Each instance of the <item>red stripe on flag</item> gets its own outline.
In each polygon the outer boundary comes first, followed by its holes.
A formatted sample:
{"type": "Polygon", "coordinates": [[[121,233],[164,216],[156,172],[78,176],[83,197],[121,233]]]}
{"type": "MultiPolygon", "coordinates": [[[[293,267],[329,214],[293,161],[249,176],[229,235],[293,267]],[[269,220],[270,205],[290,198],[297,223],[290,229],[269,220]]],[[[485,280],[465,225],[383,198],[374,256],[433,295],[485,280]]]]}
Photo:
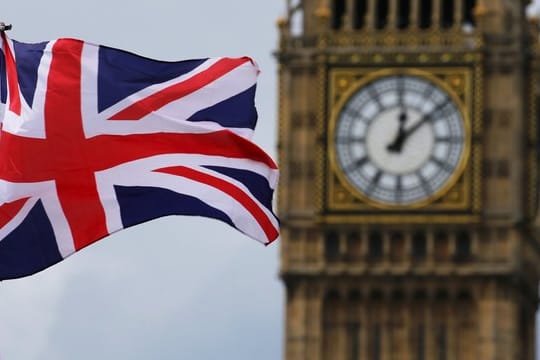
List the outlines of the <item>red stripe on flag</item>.
{"type": "Polygon", "coordinates": [[[182,82],[170,86],[131,105],[123,110],[112,116],[109,120],[139,120],[150,113],[159,109],[173,101],[177,100],[198,90],[245,63],[253,61],[250,58],[244,57],[242,58],[226,58],[218,61],[207,69],[182,82]]]}
{"type": "Polygon", "coordinates": [[[177,166],[173,167],[169,167],[156,170],[155,171],[184,177],[213,187],[229,195],[237,201],[247,210],[248,210],[263,230],[267,238],[269,243],[276,239],[279,234],[276,228],[265,213],[256,202],[252,199],[240,188],[233,184],[221,179],[199,171],[183,166],[177,166]]]}
{"type": "Polygon", "coordinates": [[[21,115],[21,102],[18,84],[18,78],[15,60],[12,52],[4,32],[1,32],[3,42],[3,46],[5,53],[7,75],[9,95],[9,110],[17,115],[21,115]]]}
{"type": "MultiPolygon", "coordinates": [[[[153,156],[167,154],[199,154],[211,156],[220,156],[235,159],[246,159],[265,164],[269,169],[276,170],[277,166],[270,156],[253,143],[228,130],[222,130],[217,132],[202,134],[184,134],[166,133],[123,135],[102,135],[91,138],[80,144],[78,137],[67,138],[63,143],[59,138],[52,146],[48,140],[21,137],[7,132],[2,132],[0,144],[0,153],[10,154],[10,161],[0,162],[0,178],[12,182],[37,182],[47,180],[53,180],[59,177],[72,177],[70,169],[77,169],[83,160],[84,166],[92,171],[100,171],[111,168],[123,163],[153,156]],[[45,157],[48,161],[35,161],[45,157]]],[[[47,133],[52,132],[51,127],[47,125],[47,133]]],[[[58,112],[65,108],[60,107],[58,112]]]]}
{"type": "Polygon", "coordinates": [[[85,137],[82,123],[81,106],[81,59],[84,42],[76,40],[62,39],[56,42],[52,50],[53,54],[48,77],[48,87],[45,105],[45,128],[47,136],[47,143],[43,149],[43,153],[52,158],[45,162],[56,172],[55,182],[61,206],[68,222],[73,236],[75,249],[78,250],[108,235],[104,210],[99,197],[93,169],[89,169],[85,163],[88,157],[84,147],[85,137]]]}
{"type": "Polygon", "coordinates": [[[19,200],[8,203],[3,204],[0,208],[0,228],[2,228],[13,219],[26,203],[29,198],[24,198],[19,200]]]}

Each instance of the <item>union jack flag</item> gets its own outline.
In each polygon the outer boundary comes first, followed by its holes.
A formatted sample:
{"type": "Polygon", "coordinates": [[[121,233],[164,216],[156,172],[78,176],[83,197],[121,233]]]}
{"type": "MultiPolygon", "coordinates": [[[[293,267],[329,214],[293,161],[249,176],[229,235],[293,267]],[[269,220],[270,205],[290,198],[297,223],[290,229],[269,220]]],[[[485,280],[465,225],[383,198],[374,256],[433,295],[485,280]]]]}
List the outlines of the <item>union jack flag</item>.
{"type": "Polygon", "coordinates": [[[77,251],[118,230],[166,215],[192,215],[214,218],[225,222],[266,245],[278,237],[278,221],[272,211],[272,198],[278,177],[277,166],[267,154],[250,141],[257,119],[254,98],[258,68],[250,58],[217,58],[171,62],[153,60],[120,50],[72,39],[62,39],[35,44],[26,44],[11,40],[1,33],[0,72],[0,280],[26,276],[51,266],[77,251]]]}

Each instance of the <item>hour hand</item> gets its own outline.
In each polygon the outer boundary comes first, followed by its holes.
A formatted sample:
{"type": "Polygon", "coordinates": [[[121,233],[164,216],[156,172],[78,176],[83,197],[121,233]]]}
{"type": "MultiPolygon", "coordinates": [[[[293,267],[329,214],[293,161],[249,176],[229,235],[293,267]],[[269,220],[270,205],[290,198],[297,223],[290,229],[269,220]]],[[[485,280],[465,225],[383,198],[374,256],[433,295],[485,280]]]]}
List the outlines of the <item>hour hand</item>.
{"type": "Polygon", "coordinates": [[[397,153],[401,152],[402,147],[406,136],[405,135],[405,130],[404,132],[402,128],[400,128],[396,137],[393,142],[387,145],[387,150],[391,152],[397,153]]]}
{"type": "Polygon", "coordinates": [[[401,152],[402,147],[405,139],[407,135],[405,130],[404,127],[407,120],[407,114],[403,109],[399,117],[399,126],[397,135],[393,142],[387,145],[387,150],[391,152],[397,152],[397,153],[401,152]]]}

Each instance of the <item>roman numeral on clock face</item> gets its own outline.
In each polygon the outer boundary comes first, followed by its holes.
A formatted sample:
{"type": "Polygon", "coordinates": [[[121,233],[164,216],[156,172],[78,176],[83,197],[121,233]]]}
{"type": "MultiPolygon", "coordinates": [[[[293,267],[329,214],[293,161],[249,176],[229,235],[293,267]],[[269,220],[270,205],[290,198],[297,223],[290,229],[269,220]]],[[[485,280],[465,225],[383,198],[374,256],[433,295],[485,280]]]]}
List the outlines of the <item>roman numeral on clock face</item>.
{"type": "Polygon", "coordinates": [[[422,188],[425,194],[428,195],[432,193],[433,191],[428,181],[419,170],[415,173],[418,178],[419,178],[421,185],[422,188]]]}
{"type": "Polygon", "coordinates": [[[435,137],[435,141],[438,142],[454,144],[459,144],[463,142],[464,141],[463,137],[455,135],[448,135],[446,136],[439,136],[435,137]]]}
{"type": "Polygon", "coordinates": [[[366,164],[369,162],[369,158],[366,156],[363,157],[358,159],[354,161],[350,164],[344,169],[346,172],[350,172],[355,171],[361,168],[366,164]]]}
{"type": "Polygon", "coordinates": [[[383,174],[383,173],[379,168],[371,180],[370,184],[366,192],[368,195],[372,193],[377,186],[380,181],[383,174]]]}
{"type": "Polygon", "coordinates": [[[396,203],[400,203],[403,195],[402,193],[403,191],[402,179],[402,175],[397,175],[399,176],[396,176],[395,196],[395,199],[396,203]]]}
{"type": "Polygon", "coordinates": [[[365,137],[347,136],[345,137],[339,137],[336,139],[336,143],[343,144],[363,143],[365,143],[365,137]]]}
{"type": "Polygon", "coordinates": [[[435,163],[438,167],[447,172],[451,172],[454,171],[454,166],[444,160],[437,158],[433,155],[430,158],[431,161],[435,163]]]}

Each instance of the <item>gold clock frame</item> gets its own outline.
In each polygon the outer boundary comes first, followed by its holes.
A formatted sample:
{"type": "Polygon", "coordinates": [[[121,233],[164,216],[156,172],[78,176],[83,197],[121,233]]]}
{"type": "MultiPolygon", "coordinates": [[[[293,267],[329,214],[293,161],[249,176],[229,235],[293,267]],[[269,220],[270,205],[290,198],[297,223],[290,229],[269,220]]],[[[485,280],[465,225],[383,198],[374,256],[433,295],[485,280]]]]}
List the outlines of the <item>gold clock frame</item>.
{"type": "Polygon", "coordinates": [[[394,68],[371,72],[353,84],[341,95],[337,105],[333,106],[333,110],[331,114],[328,129],[328,150],[331,170],[338,178],[342,185],[346,187],[353,196],[357,197],[364,202],[374,207],[382,209],[405,209],[420,208],[438,199],[447,193],[454,185],[463,172],[469,159],[471,144],[471,130],[470,119],[463,102],[449,86],[438,78],[425,71],[414,68],[406,68],[402,69],[394,68]],[[415,76],[429,81],[444,91],[452,100],[456,105],[460,113],[464,123],[464,148],[460,159],[454,171],[442,186],[426,198],[407,204],[392,204],[379,201],[370,197],[351,184],[340,167],[336,158],[335,135],[336,125],[343,108],[354,94],[369,84],[383,78],[396,75],[415,76]]]}
{"type": "Polygon", "coordinates": [[[323,130],[326,135],[326,140],[322,151],[326,153],[323,181],[324,191],[321,207],[322,218],[328,222],[379,222],[392,223],[397,221],[418,222],[454,222],[465,223],[478,221],[481,202],[479,187],[481,172],[481,146],[474,139],[479,137],[481,130],[481,70],[479,66],[464,64],[452,67],[423,66],[420,68],[411,66],[371,67],[330,67],[327,71],[328,91],[325,101],[329,120],[323,130]],[[396,205],[379,202],[368,197],[353,186],[346,178],[337,164],[334,142],[335,125],[340,112],[350,97],[363,86],[379,78],[398,74],[418,76],[432,82],[448,93],[457,106],[463,118],[466,136],[463,155],[455,172],[440,189],[426,199],[407,205],[396,205]]]}

